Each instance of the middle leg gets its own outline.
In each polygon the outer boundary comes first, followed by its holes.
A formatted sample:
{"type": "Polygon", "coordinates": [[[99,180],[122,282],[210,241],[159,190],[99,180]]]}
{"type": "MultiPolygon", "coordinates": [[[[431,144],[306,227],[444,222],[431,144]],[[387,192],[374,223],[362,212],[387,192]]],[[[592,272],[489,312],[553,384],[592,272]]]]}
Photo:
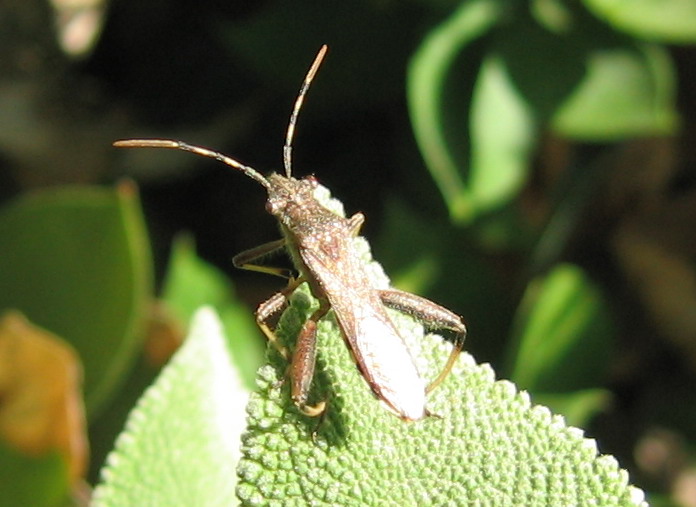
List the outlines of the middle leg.
{"type": "Polygon", "coordinates": [[[454,332],[456,337],[453,349],[445,365],[439,374],[426,389],[426,393],[430,392],[444,380],[451,370],[463,347],[467,332],[466,327],[460,316],[441,306],[427,299],[408,292],[392,289],[378,291],[383,304],[388,307],[411,315],[422,323],[429,329],[445,329],[454,332]]]}

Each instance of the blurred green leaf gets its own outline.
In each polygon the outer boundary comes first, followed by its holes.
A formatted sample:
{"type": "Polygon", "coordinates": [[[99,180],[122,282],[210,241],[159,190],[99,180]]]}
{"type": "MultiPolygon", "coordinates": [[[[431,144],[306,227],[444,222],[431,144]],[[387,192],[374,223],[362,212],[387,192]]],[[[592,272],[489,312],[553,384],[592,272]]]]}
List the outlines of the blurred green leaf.
{"type": "Polygon", "coordinates": [[[428,35],[412,59],[409,67],[407,89],[409,108],[415,136],[427,165],[442,193],[451,215],[455,220],[470,221],[477,212],[477,201],[469,177],[462,174],[463,169],[469,166],[469,154],[463,147],[468,145],[469,104],[467,86],[478,71],[479,58],[471,48],[473,42],[489,31],[500,15],[500,3],[493,0],[475,0],[463,4],[454,14],[428,35]]]}
{"type": "Polygon", "coordinates": [[[546,394],[542,393],[534,393],[533,398],[534,402],[539,403],[548,407],[555,413],[562,414],[567,424],[579,427],[585,427],[595,415],[607,408],[612,398],[611,394],[608,390],[600,389],[588,389],[563,393],[546,394]]]}
{"type": "Polygon", "coordinates": [[[674,107],[675,99],[674,71],[670,57],[665,49],[654,45],[628,43],[621,45],[595,48],[588,54],[586,76],[574,92],[554,115],[552,126],[559,134],[580,140],[603,141],[635,136],[666,135],[673,133],[679,121],[674,107]]]}
{"type": "Polygon", "coordinates": [[[508,357],[507,376],[522,388],[535,393],[556,393],[596,387],[601,385],[611,354],[613,332],[608,308],[599,290],[577,266],[564,264],[556,267],[546,276],[532,281],[529,285],[518,310],[512,332],[513,347],[508,357]]]}
{"type": "Polygon", "coordinates": [[[21,197],[8,205],[0,213],[0,236],[3,246],[0,262],[0,309],[17,308],[34,322],[66,339],[77,349],[84,364],[86,405],[89,413],[93,414],[112,392],[132,363],[139,348],[140,333],[151,292],[151,263],[149,247],[136,191],[131,184],[122,184],[115,189],[91,188],[52,189],[21,197]]]}
{"type": "Polygon", "coordinates": [[[163,289],[162,298],[175,312],[179,318],[188,323],[197,309],[204,305],[212,306],[221,318],[226,336],[230,337],[228,344],[233,359],[247,387],[253,389],[255,385],[256,370],[262,365],[265,350],[264,341],[256,324],[251,309],[236,299],[231,282],[224,274],[211,265],[197,257],[192,241],[184,236],[175,240],[163,289]]]}
{"type": "Polygon", "coordinates": [[[453,219],[467,224],[485,212],[497,210],[514,198],[525,183],[530,160],[537,143],[537,124],[550,119],[554,129],[561,135],[585,141],[604,141],[636,136],[667,135],[673,133],[679,121],[675,108],[674,72],[669,56],[663,48],[633,42],[613,32],[580,9],[563,9],[560,22],[551,27],[542,24],[524,11],[511,8],[502,15],[502,3],[480,0],[468,2],[428,35],[411,61],[408,78],[409,107],[415,135],[426,163],[441,191],[453,219]],[[488,31],[487,40],[481,37],[488,31]]]}
{"type": "Polygon", "coordinates": [[[240,456],[239,442],[244,426],[244,408],[248,395],[231,364],[220,322],[212,310],[205,308],[196,313],[189,337],[162,372],[153,386],[147,390],[129,417],[125,431],[121,434],[102,474],[102,483],[95,489],[92,506],[133,505],[233,505],[236,480],[235,469],[240,456]]]}
{"type": "Polygon", "coordinates": [[[468,185],[475,207],[479,209],[495,208],[506,202],[517,193],[526,180],[531,153],[536,143],[536,126],[532,112],[512,84],[501,59],[489,56],[484,60],[476,84],[472,101],[471,120],[471,159],[468,177],[468,185]]]}
{"type": "Polygon", "coordinates": [[[69,495],[68,473],[64,459],[56,452],[49,455],[38,457],[27,456],[8,447],[4,443],[0,443],[0,490],[2,494],[0,498],[0,506],[7,507],[23,506],[40,507],[63,507],[69,495]]]}
{"type": "Polygon", "coordinates": [[[617,29],[624,31],[636,37],[671,43],[692,43],[696,41],[696,3],[692,0],[584,0],[583,3],[597,16],[610,24],[617,29]]]}
{"type": "Polygon", "coordinates": [[[517,93],[516,100],[524,102],[537,121],[546,121],[559,105],[563,103],[582,80],[586,69],[587,47],[603,36],[607,29],[598,23],[583,22],[585,19],[572,19],[574,29],[553,29],[521,9],[495,32],[490,52],[502,61],[501,65],[505,70],[507,94],[517,93]]]}

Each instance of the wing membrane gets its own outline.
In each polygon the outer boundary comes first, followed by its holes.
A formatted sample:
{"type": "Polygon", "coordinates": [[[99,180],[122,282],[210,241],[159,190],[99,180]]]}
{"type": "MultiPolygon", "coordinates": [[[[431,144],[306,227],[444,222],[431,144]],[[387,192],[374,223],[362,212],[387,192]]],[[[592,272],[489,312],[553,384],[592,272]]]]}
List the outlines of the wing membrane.
{"type": "Polygon", "coordinates": [[[425,416],[425,383],[419,375],[412,358],[402,339],[387,314],[381,301],[372,287],[361,263],[352,260],[358,257],[354,255],[342,255],[327,262],[326,258],[314,251],[303,251],[303,256],[308,265],[312,266],[312,274],[328,299],[358,366],[374,393],[402,418],[417,421],[425,416]]]}

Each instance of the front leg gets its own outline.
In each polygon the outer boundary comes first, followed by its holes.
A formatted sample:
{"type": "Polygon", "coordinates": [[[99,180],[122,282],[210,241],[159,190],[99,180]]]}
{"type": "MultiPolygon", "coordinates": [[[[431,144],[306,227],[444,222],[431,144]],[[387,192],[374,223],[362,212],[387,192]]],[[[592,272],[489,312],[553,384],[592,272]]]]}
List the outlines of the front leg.
{"type": "Polygon", "coordinates": [[[270,274],[286,278],[290,278],[290,273],[287,269],[264,266],[255,263],[261,259],[282,249],[286,246],[286,239],[279,239],[281,240],[272,241],[244,251],[234,256],[232,260],[235,267],[242,269],[270,274]]]}
{"type": "Polygon", "coordinates": [[[297,288],[301,284],[305,281],[303,277],[296,279],[292,279],[286,288],[281,291],[276,293],[259,305],[255,313],[256,320],[257,324],[269,341],[283,357],[284,359],[288,360],[290,355],[286,347],[280,344],[275,334],[270,328],[267,322],[272,316],[278,313],[287,306],[289,297],[297,288]]]}
{"type": "Polygon", "coordinates": [[[443,381],[449,373],[462,349],[466,336],[466,327],[460,316],[441,306],[427,299],[414,294],[394,289],[378,290],[381,301],[384,305],[410,315],[417,319],[428,329],[445,329],[454,332],[456,337],[453,349],[444,367],[438,375],[425,390],[429,393],[443,381]]]}
{"type": "Polygon", "coordinates": [[[313,417],[323,414],[327,402],[323,401],[314,406],[307,405],[308,396],[314,375],[316,360],[316,337],[318,321],[329,311],[329,303],[325,300],[320,300],[320,306],[305,322],[298,336],[292,359],[290,372],[291,384],[291,397],[296,406],[306,415],[313,417]]]}
{"type": "Polygon", "coordinates": [[[291,281],[288,287],[272,296],[260,305],[255,313],[257,324],[271,343],[285,359],[290,361],[291,398],[300,411],[308,416],[315,417],[323,414],[327,403],[323,401],[313,406],[306,404],[314,374],[316,362],[316,341],[317,323],[329,310],[328,301],[322,300],[319,307],[305,322],[298,336],[292,357],[287,348],[279,343],[276,335],[270,328],[267,322],[271,317],[281,311],[287,304],[290,296],[305,279],[299,278],[291,281]]]}
{"type": "Polygon", "coordinates": [[[350,234],[354,237],[358,236],[364,222],[365,217],[361,212],[357,212],[348,219],[349,225],[350,234]]]}

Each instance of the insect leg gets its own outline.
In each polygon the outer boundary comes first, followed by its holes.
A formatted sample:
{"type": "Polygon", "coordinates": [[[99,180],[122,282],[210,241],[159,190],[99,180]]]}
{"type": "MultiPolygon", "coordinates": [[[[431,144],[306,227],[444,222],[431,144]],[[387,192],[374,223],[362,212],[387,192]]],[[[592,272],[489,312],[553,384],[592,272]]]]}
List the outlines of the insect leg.
{"type": "Polygon", "coordinates": [[[314,374],[316,362],[316,343],[317,323],[329,310],[328,300],[321,300],[319,308],[305,322],[298,336],[292,359],[291,370],[291,397],[296,406],[306,415],[313,417],[321,415],[326,410],[326,402],[323,401],[313,406],[306,405],[314,374]]]}
{"type": "Polygon", "coordinates": [[[383,304],[388,307],[411,315],[422,323],[429,329],[446,329],[455,333],[456,337],[453,349],[444,367],[438,375],[425,390],[428,394],[443,381],[449,373],[462,349],[466,336],[466,327],[461,318],[449,310],[425,298],[407,292],[391,289],[378,291],[383,304]]]}
{"type": "Polygon", "coordinates": [[[290,355],[286,347],[280,345],[275,334],[270,328],[266,321],[279,312],[287,305],[289,296],[297,289],[297,287],[305,281],[302,277],[296,279],[292,279],[286,288],[281,291],[276,293],[259,305],[255,313],[256,320],[257,324],[270,342],[286,360],[289,359],[290,355]]]}
{"type": "Polygon", "coordinates": [[[240,253],[233,257],[233,263],[235,267],[242,269],[270,274],[287,278],[291,277],[290,273],[285,269],[266,266],[255,264],[256,261],[285,247],[285,239],[278,240],[266,243],[240,253]]]}
{"type": "Polygon", "coordinates": [[[353,237],[357,237],[364,222],[365,217],[362,213],[358,212],[353,215],[348,219],[350,228],[350,232],[353,237]]]}

